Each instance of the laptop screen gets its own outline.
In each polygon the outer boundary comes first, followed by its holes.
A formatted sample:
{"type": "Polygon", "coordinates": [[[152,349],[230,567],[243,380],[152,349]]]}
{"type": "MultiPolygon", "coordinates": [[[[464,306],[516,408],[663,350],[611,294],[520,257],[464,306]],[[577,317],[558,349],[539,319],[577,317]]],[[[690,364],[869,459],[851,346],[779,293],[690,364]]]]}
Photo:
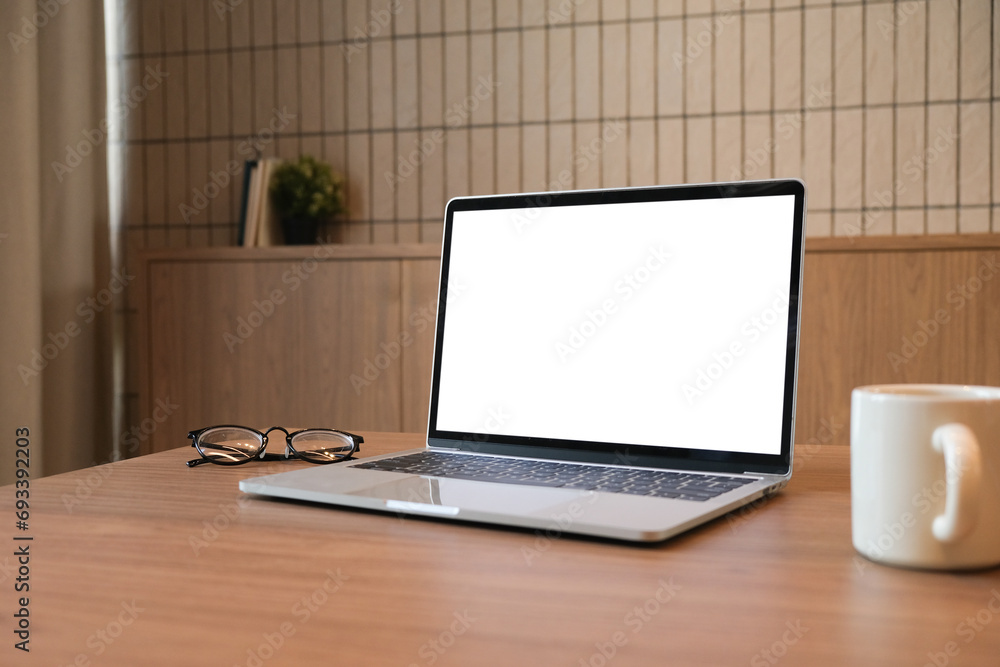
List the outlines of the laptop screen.
{"type": "Polygon", "coordinates": [[[488,443],[591,452],[626,451],[652,457],[776,463],[788,455],[792,431],[804,193],[798,181],[596,191],[456,199],[449,203],[446,223],[429,435],[457,446],[488,443]]]}

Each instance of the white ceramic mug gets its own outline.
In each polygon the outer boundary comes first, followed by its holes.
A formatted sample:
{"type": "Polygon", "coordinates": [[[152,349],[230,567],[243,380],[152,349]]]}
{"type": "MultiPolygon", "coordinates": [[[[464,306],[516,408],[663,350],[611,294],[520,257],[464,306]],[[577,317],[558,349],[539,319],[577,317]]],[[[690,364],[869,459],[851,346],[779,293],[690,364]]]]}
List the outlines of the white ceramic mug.
{"type": "Polygon", "coordinates": [[[952,569],[984,568],[1000,564],[1000,388],[951,385],[884,385],[855,388],[852,393],[851,418],[851,468],[852,532],[854,548],[867,558],[887,564],[919,568],[952,569]]]}

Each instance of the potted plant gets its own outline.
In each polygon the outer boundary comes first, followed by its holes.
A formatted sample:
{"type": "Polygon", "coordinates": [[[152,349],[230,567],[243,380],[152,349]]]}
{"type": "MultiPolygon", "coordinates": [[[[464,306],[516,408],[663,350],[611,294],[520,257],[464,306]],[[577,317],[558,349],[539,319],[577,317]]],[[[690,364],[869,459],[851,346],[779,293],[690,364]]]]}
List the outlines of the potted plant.
{"type": "Polygon", "coordinates": [[[275,209],[280,220],[286,243],[290,245],[308,244],[316,242],[319,225],[334,216],[345,212],[344,201],[344,183],[341,175],[332,171],[329,165],[308,155],[303,155],[296,161],[286,161],[275,168],[270,185],[270,192],[275,209]]]}

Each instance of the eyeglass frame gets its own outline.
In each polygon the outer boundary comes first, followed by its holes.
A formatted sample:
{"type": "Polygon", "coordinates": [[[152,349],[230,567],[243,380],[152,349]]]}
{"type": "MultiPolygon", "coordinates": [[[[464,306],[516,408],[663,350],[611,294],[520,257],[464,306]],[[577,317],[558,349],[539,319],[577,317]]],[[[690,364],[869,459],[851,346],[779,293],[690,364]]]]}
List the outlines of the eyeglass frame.
{"type": "Polygon", "coordinates": [[[192,440],[191,446],[196,448],[201,457],[186,462],[187,467],[194,467],[207,463],[226,466],[240,465],[254,461],[271,461],[296,459],[320,465],[330,464],[352,459],[355,453],[360,452],[360,446],[364,441],[364,437],[337,429],[327,428],[308,428],[290,432],[282,426],[273,426],[262,432],[254,428],[240,425],[223,424],[210,426],[188,432],[187,437],[192,440]],[[260,449],[243,460],[231,461],[222,461],[211,458],[199,447],[199,438],[206,431],[226,428],[242,429],[258,434],[261,440],[260,449]],[[305,457],[292,446],[291,442],[294,437],[308,431],[334,432],[348,437],[353,445],[352,449],[344,456],[336,459],[322,460],[314,460],[305,457]],[[282,431],[286,436],[286,449],[284,454],[267,453],[268,435],[275,430],[282,431]]]}

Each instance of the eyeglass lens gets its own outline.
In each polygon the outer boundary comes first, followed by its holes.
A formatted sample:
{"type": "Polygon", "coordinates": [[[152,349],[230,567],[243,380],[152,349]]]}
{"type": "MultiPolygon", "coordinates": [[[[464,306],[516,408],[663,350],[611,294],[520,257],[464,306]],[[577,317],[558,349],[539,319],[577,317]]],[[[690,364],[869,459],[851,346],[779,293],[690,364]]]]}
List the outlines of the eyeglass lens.
{"type": "Polygon", "coordinates": [[[318,429],[303,431],[292,436],[291,444],[294,450],[304,459],[319,462],[339,460],[348,456],[355,450],[354,442],[347,436],[337,432],[318,429]]]}
{"type": "Polygon", "coordinates": [[[229,462],[244,461],[252,458],[258,454],[263,443],[262,437],[256,432],[246,429],[227,427],[208,429],[198,437],[199,449],[206,458],[223,462],[229,462]]]}

